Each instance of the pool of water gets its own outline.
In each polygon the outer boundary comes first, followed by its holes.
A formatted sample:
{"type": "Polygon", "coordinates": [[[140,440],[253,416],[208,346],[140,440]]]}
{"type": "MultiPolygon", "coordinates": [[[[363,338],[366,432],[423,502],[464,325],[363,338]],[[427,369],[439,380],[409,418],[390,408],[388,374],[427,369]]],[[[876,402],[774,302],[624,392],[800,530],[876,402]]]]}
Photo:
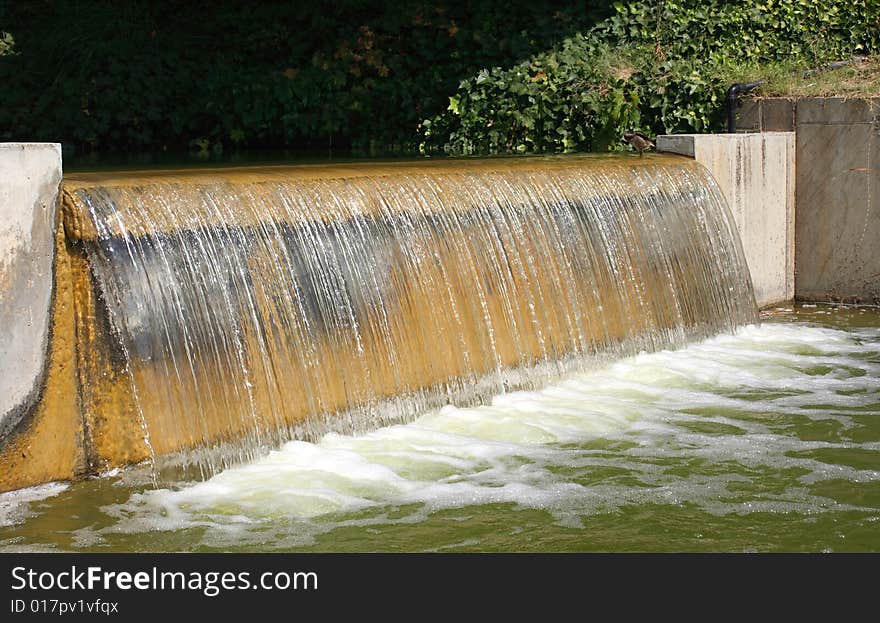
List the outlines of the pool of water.
{"type": "Polygon", "coordinates": [[[542,390],[510,393],[475,408],[446,407],[423,415],[413,423],[388,427],[360,436],[327,435],[318,443],[291,442],[261,460],[225,471],[208,480],[155,489],[146,466],[74,484],[53,484],[0,495],[0,551],[880,551],[880,314],[877,309],[804,306],[764,311],[761,323],[676,350],[640,355],[561,379],[542,390]]]}

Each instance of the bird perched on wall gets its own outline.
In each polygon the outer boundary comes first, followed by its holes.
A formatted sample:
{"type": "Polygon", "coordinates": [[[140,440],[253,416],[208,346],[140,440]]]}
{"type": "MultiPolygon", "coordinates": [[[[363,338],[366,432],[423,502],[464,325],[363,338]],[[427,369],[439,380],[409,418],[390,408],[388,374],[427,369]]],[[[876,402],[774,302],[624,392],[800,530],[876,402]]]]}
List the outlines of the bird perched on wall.
{"type": "Polygon", "coordinates": [[[654,142],[645,134],[640,131],[634,130],[627,130],[624,135],[625,140],[639,152],[639,156],[641,157],[644,151],[655,146],[654,142]]]}

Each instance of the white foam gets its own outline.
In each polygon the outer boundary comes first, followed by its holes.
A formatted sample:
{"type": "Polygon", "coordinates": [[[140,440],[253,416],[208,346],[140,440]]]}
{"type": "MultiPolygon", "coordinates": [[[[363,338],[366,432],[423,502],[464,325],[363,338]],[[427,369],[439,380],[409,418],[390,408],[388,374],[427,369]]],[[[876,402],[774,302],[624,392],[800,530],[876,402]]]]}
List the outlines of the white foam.
{"type": "Polygon", "coordinates": [[[66,490],[70,486],[66,483],[54,482],[0,494],[0,526],[6,526],[21,523],[34,514],[29,506],[33,503],[40,502],[57,495],[66,490]]]}
{"type": "Polygon", "coordinates": [[[220,473],[208,481],[177,490],[161,489],[136,494],[125,504],[104,509],[119,520],[108,531],[172,530],[195,526],[207,527],[205,538],[213,544],[259,542],[270,525],[274,544],[305,544],[318,533],[341,526],[418,522],[437,510],[499,503],[550,511],[562,525],[580,525],[583,516],[636,504],[694,504],[711,513],[794,512],[811,513],[844,506],[810,492],[813,483],[840,478],[861,482],[880,479],[880,472],[824,462],[809,453],[855,448],[878,451],[877,442],[857,443],[843,436],[838,440],[810,441],[789,430],[788,418],[831,421],[845,431],[856,426],[847,410],[866,409],[880,401],[878,358],[864,355],[878,351],[876,331],[851,332],[793,324],[772,324],[745,327],[735,335],[721,335],[677,351],[642,354],[591,372],[571,375],[540,391],[522,391],[496,397],[489,405],[467,408],[446,407],[426,414],[411,424],[391,426],[359,436],[328,434],[318,443],[292,442],[261,460],[220,473]],[[804,473],[764,492],[738,493],[735,485],[758,478],[783,480],[791,469],[804,473]],[[597,469],[615,468],[624,478],[590,478],[597,469]],[[598,441],[615,444],[612,452],[598,441]]]}

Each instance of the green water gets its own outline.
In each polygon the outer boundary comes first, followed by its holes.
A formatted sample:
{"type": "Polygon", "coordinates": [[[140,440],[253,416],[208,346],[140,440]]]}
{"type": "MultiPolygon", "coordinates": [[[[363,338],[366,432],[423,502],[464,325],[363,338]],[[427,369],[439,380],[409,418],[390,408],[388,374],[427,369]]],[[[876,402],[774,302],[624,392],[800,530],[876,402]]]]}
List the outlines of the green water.
{"type": "Polygon", "coordinates": [[[411,424],[389,427],[358,437],[329,435],[317,444],[293,442],[263,459],[219,474],[209,481],[156,490],[147,485],[148,469],[140,468],[73,485],[53,485],[0,496],[0,550],[9,551],[553,551],[880,551],[880,315],[877,310],[803,306],[764,313],[761,323],[675,351],[641,355],[562,379],[541,391],[513,393],[496,398],[490,406],[429,412],[411,424]]]}

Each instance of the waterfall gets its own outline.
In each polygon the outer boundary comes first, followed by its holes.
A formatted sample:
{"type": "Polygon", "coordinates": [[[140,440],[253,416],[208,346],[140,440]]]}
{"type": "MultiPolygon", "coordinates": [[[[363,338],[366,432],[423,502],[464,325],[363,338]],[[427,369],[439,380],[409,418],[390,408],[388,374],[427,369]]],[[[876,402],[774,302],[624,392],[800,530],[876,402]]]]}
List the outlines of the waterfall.
{"type": "Polygon", "coordinates": [[[426,409],[449,403],[468,405],[512,389],[538,386],[548,379],[608,358],[679,345],[756,320],[755,302],[739,239],[723,197],[708,172],[692,161],[674,158],[563,157],[276,167],[68,176],[63,189],[66,229],[87,265],[95,303],[77,315],[86,330],[104,335],[108,351],[103,366],[86,361],[80,374],[93,444],[103,449],[103,465],[113,464],[109,421],[126,412],[139,445],[156,460],[175,451],[207,474],[294,436],[309,439],[329,430],[355,431],[409,419],[426,409]],[[111,400],[99,398],[108,376],[129,388],[111,400]]]}

